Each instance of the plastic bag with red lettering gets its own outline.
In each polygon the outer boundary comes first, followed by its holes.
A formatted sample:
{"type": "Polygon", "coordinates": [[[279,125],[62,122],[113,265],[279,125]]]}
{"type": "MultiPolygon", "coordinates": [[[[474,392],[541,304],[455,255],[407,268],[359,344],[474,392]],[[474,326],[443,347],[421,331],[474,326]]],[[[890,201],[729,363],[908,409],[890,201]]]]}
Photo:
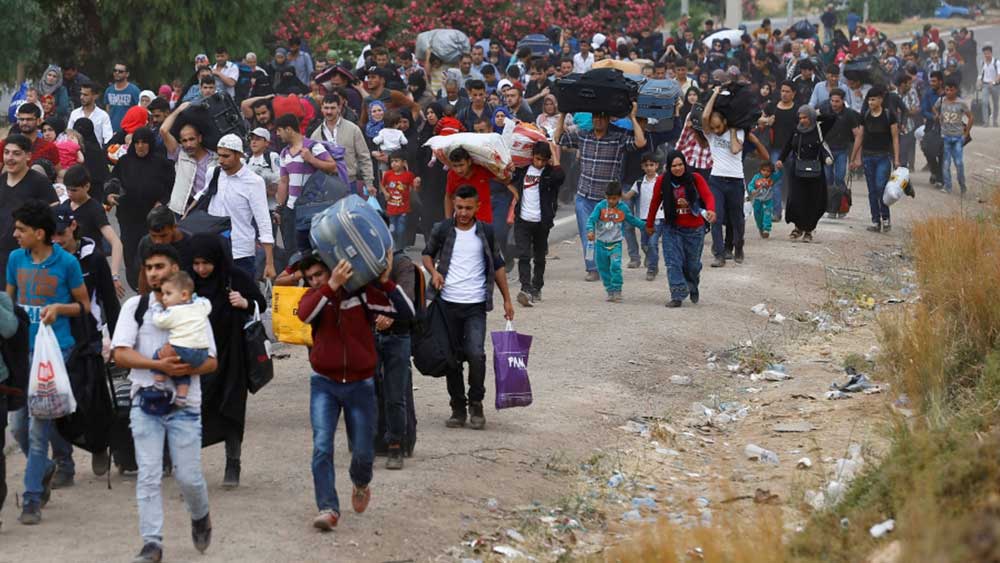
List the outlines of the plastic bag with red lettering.
{"type": "Polygon", "coordinates": [[[532,150],[537,142],[548,140],[545,131],[533,124],[511,120],[507,120],[502,135],[504,141],[510,149],[511,159],[515,167],[524,167],[530,165],[532,161],[532,150]]]}
{"type": "Polygon", "coordinates": [[[430,148],[434,151],[441,150],[447,155],[457,148],[464,148],[469,152],[474,163],[485,167],[496,175],[501,175],[511,162],[510,150],[500,134],[493,133],[460,133],[451,135],[431,137],[424,145],[430,148]]]}

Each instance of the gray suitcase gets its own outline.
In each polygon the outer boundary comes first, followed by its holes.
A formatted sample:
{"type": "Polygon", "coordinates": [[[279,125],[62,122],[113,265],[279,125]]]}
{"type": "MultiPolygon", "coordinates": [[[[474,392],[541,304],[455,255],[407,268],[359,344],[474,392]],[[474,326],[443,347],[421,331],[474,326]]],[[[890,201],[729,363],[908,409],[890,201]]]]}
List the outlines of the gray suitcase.
{"type": "Polygon", "coordinates": [[[328,267],[333,268],[343,259],[351,263],[354,272],[344,287],[348,293],[354,293],[381,275],[387,267],[387,255],[392,252],[392,238],[381,212],[357,195],[353,194],[338,201],[322,212],[313,217],[310,232],[310,238],[313,248],[328,267]]]}

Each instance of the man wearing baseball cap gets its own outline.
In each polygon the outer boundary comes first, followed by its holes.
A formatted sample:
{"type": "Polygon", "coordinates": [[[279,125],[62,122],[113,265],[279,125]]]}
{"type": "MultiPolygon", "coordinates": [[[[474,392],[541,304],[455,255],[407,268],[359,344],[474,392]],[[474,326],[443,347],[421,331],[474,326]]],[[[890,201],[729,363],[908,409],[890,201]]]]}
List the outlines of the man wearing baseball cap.
{"type": "MultiPolygon", "coordinates": [[[[250,169],[264,180],[267,195],[268,207],[273,216],[277,207],[276,194],[280,176],[280,155],[270,149],[271,134],[266,128],[258,127],[250,132],[250,143],[251,153],[247,160],[247,165],[250,169]]],[[[273,230],[276,231],[276,225],[273,225],[273,230]]]]}
{"type": "Polygon", "coordinates": [[[208,178],[218,178],[217,191],[210,201],[207,211],[210,215],[231,218],[231,240],[234,265],[249,274],[253,279],[257,279],[255,264],[256,244],[258,238],[265,251],[265,263],[264,278],[273,279],[276,275],[273,257],[273,247],[274,239],[264,180],[243,163],[243,141],[235,134],[227,134],[220,139],[217,146],[218,169],[209,171],[208,178]]]}

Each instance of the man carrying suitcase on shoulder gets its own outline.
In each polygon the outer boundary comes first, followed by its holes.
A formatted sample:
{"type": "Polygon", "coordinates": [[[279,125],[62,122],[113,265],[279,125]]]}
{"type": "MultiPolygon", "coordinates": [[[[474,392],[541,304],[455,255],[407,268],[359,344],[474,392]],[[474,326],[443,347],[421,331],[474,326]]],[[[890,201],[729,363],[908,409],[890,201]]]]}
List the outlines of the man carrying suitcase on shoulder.
{"type": "MultiPolygon", "coordinates": [[[[560,114],[559,121],[552,139],[562,147],[578,149],[580,174],[575,206],[578,229],[582,245],[585,253],[587,243],[586,234],[587,222],[597,204],[604,199],[604,189],[610,181],[621,181],[625,153],[646,147],[647,141],[641,125],[637,121],[637,104],[633,102],[629,117],[632,123],[632,131],[610,130],[610,116],[605,113],[593,113],[593,130],[588,132],[580,130],[572,131],[565,131],[565,113],[560,114]]],[[[591,260],[585,260],[586,280],[591,282],[599,280],[596,263],[591,260]]]]}

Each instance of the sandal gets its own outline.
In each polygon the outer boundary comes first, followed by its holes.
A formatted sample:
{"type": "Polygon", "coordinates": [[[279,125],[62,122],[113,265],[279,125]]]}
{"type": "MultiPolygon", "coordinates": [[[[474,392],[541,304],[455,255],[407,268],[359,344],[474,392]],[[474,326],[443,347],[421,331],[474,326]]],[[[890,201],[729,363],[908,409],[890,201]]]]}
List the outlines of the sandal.
{"type": "Polygon", "coordinates": [[[796,240],[802,236],[803,234],[804,233],[800,230],[796,228],[790,233],[790,239],[792,240],[796,240]]]}

